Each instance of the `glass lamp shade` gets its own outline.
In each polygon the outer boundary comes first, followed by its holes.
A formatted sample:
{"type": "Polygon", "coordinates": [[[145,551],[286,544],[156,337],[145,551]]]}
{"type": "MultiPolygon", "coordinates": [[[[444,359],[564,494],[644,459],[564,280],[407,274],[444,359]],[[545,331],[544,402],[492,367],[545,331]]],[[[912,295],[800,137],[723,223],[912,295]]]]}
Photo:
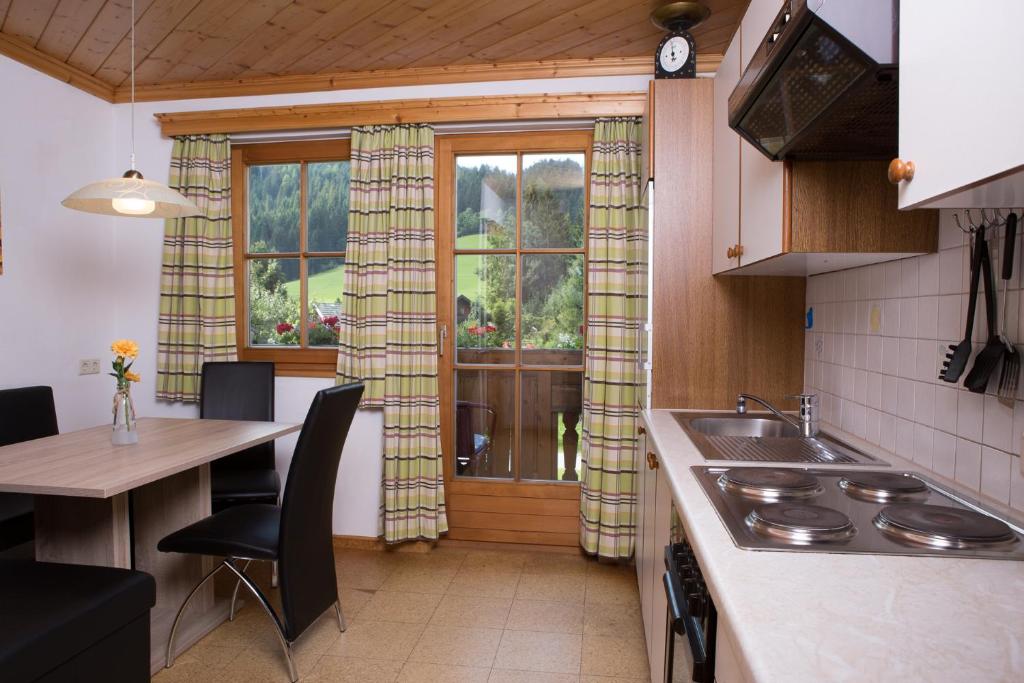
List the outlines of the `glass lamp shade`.
{"type": "Polygon", "coordinates": [[[155,218],[175,218],[203,215],[202,211],[191,201],[176,191],[160,183],[144,179],[139,171],[131,170],[125,173],[123,177],[106,179],[91,183],[74,192],[62,201],[62,205],[71,209],[98,214],[155,218]]]}

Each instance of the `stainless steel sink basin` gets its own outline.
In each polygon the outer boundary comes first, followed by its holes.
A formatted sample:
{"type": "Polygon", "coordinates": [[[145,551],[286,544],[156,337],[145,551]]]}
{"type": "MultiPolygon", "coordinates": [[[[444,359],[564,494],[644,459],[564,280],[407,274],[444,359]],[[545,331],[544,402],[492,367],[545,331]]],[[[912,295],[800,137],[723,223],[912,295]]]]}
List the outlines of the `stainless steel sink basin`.
{"type": "Polygon", "coordinates": [[[688,422],[688,427],[702,434],[716,436],[755,437],[774,437],[797,438],[801,435],[797,428],[783,421],[773,417],[741,417],[724,416],[722,417],[707,417],[692,419],[688,422]]]}
{"type": "Polygon", "coordinates": [[[889,464],[821,432],[816,437],[804,438],[796,427],[770,414],[760,413],[733,414],[726,413],[674,412],[674,417],[697,447],[706,460],[787,463],[803,463],[887,466],[889,464]]]}

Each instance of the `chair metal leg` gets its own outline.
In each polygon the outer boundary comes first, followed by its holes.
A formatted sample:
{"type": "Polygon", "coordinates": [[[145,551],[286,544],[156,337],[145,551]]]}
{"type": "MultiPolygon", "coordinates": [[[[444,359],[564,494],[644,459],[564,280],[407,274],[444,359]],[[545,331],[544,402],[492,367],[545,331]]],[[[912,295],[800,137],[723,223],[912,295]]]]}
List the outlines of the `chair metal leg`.
{"type": "Polygon", "coordinates": [[[177,613],[171,629],[168,641],[165,667],[170,669],[174,660],[174,642],[179,623],[187,606],[202,586],[208,582],[218,571],[224,567],[223,562],[212,569],[192,590],[188,595],[182,604],[177,613]]]}
{"type": "MultiPolygon", "coordinates": [[[[230,604],[229,617],[229,621],[233,621],[236,613],[236,605],[239,589],[241,584],[241,580],[236,580],[236,583],[234,587],[230,604]]],[[[253,560],[247,560],[242,570],[243,572],[247,571],[252,561],[253,560]]]]}
{"type": "Polygon", "coordinates": [[[336,611],[339,626],[339,630],[343,633],[346,631],[347,627],[346,622],[344,618],[339,598],[334,604],[336,611]]]}
{"type": "Polygon", "coordinates": [[[272,562],[271,587],[274,588],[278,588],[278,563],[276,560],[272,562]]]}
{"type": "Polygon", "coordinates": [[[287,639],[280,619],[262,592],[243,571],[238,570],[230,561],[226,560],[222,564],[235,574],[257,599],[274,624],[279,640],[286,657],[291,682],[296,683],[298,676],[293,657],[291,644],[287,639]]]}

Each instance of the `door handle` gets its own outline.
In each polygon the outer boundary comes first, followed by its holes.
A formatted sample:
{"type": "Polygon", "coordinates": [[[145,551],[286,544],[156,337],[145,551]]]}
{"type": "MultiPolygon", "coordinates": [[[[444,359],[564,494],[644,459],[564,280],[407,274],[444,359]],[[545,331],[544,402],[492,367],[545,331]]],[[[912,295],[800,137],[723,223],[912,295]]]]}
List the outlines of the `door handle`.
{"type": "Polygon", "coordinates": [[[658,469],[660,465],[657,458],[656,454],[652,452],[647,452],[647,464],[649,469],[653,470],[658,469]]]}
{"type": "Polygon", "coordinates": [[[442,357],[444,356],[444,351],[448,334],[447,324],[441,324],[439,332],[439,346],[438,355],[442,357]]]}

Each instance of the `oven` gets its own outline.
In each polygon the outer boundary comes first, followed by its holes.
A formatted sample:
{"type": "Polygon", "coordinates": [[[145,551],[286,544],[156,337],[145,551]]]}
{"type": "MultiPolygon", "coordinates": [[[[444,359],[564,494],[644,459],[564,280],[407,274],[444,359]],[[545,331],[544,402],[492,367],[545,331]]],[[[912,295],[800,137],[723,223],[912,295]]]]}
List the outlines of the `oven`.
{"type": "Polygon", "coordinates": [[[712,683],[715,679],[715,644],[717,624],[717,613],[694,553],[688,542],[682,536],[682,526],[676,524],[677,518],[673,509],[673,542],[665,548],[665,559],[666,571],[663,578],[667,599],[666,659],[665,676],[666,683],[712,683]]]}

